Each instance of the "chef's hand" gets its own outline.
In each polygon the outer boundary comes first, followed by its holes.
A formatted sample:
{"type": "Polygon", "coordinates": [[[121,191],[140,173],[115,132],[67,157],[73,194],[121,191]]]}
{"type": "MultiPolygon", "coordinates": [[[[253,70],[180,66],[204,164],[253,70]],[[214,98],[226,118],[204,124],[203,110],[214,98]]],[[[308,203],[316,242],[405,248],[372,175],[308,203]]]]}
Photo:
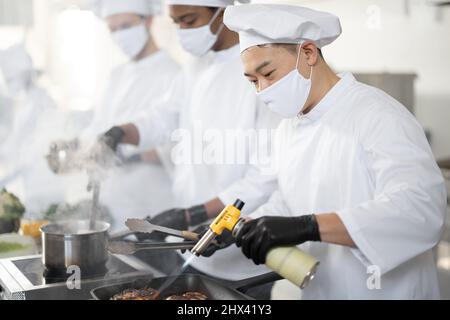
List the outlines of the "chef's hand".
{"type": "MultiPolygon", "coordinates": [[[[187,209],[171,209],[163,212],[159,214],[152,218],[146,218],[150,223],[179,230],[188,230],[189,226],[196,226],[208,220],[208,217],[206,207],[203,205],[198,205],[187,209]]],[[[167,235],[160,232],[156,231],[150,234],[138,234],[137,237],[141,240],[153,240],[160,241],[164,240],[167,235]]]]}
{"type": "MultiPolygon", "coordinates": [[[[226,229],[225,229],[220,236],[217,236],[214,242],[210,244],[206,250],[202,253],[202,256],[206,257],[210,257],[211,256],[218,250],[220,250],[228,247],[235,243],[235,238],[233,237],[231,232],[226,229]]],[[[199,239],[201,239],[208,230],[209,228],[209,223],[208,225],[204,225],[200,226],[195,229],[194,228],[194,232],[199,234],[199,239]]],[[[186,251],[184,248],[181,252],[181,253],[185,253],[186,251]]],[[[191,241],[189,240],[184,240],[187,241],[191,241]]]]}
{"type": "Polygon", "coordinates": [[[113,164],[116,160],[115,158],[118,145],[120,144],[125,134],[123,130],[119,127],[113,127],[105,133],[99,136],[90,153],[90,158],[93,162],[102,166],[108,166],[113,164]]]}
{"type": "Polygon", "coordinates": [[[65,172],[75,167],[74,158],[75,160],[80,147],[80,141],[76,138],[71,140],[67,141],[62,140],[54,141],[50,144],[49,152],[46,156],[48,166],[53,172],[57,174],[65,172]]]}
{"type": "Polygon", "coordinates": [[[291,217],[268,216],[246,222],[238,234],[236,240],[236,245],[242,248],[243,254],[248,258],[253,260],[256,265],[265,263],[267,254],[272,248],[282,246],[292,246],[301,244],[308,241],[321,241],[319,230],[315,215],[304,215],[306,216],[291,217]]]}

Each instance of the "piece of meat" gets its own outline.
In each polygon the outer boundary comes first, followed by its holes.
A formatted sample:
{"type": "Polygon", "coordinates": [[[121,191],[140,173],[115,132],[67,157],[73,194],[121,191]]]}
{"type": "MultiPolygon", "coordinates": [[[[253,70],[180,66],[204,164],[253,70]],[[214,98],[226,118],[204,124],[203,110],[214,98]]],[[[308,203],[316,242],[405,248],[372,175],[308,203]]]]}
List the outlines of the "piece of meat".
{"type": "Polygon", "coordinates": [[[112,300],[154,300],[158,299],[160,293],[156,290],[151,288],[142,288],[140,289],[127,289],[118,294],[114,295],[111,299],[112,300]]]}
{"type": "Polygon", "coordinates": [[[187,292],[181,295],[173,295],[166,298],[166,300],[207,300],[208,298],[207,296],[199,292],[187,292]]]}

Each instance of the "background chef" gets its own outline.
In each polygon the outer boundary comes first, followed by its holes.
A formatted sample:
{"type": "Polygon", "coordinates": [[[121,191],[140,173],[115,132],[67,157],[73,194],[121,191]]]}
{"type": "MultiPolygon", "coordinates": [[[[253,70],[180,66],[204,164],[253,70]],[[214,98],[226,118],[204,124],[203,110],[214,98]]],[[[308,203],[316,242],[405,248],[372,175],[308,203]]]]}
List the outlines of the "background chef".
{"type": "MultiPolygon", "coordinates": [[[[165,91],[179,72],[179,66],[171,56],[164,50],[159,48],[152,35],[152,27],[156,16],[162,12],[162,4],[160,0],[97,0],[92,2],[92,8],[97,15],[104,20],[110,31],[112,39],[121,50],[129,58],[128,62],[115,68],[111,73],[108,83],[104,91],[103,97],[95,111],[91,123],[81,134],[82,140],[87,141],[91,140],[107,130],[115,124],[134,120],[151,111],[159,101],[163,99],[165,91]]],[[[110,209],[114,220],[113,229],[123,229],[126,218],[131,216],[138,217],[155,214],[174,205],[171,193],[171,183],[168,171],[171,167],[170,162],[166,160],[169,156],[169,147],[163,145],[156,149],[150,151],[127,147],[120,150],[125,159],[126,164],[122,167],[108,173],[106,180],[102,182],[100,201],[110,209]],[[152,180],[152,184],[147,183],[152,180]]]]}
{"type": "MultiPolygon", "coordinates": [[[[212,145],[216,144],[218,152],[227,155],[235,154],[241,137],[240,133],[256,129],[269,130],[278,124],[280,118],[262,106],[255,95],[252,86],[240,76],[243,72],[239,57],[238,34],[231,31],[223,25],[223,13],[226,6],[234,4],[234,0],[168,0],[170,14],[174,22],[179,26],[178,35],[183,48],[197,58],[183,70],[181,76],[177,78],[168,95],[169,99],[160,105],[160,109],[133,123],[114,128],[107,132],[104,140],[114,147],[120,143],[139,145],[140,148],[152,148],[171,140],[174,130],[181,129],[185,133],[176,144],[185,148],[192,154],[203,153],[208,144],[212,145]],[[209,141],[202,140],[189,144],[199,131],[203,139],[204,133],[213,130],[219,138],[227,136],[227,131],[236,132],[235,138],[224,145],[220,145],[220,139],[209,141]]],[[[162,213],[151,219],[152,223],[182,230],[199,225],[218,214],[226,204],[233,203],[238,196],[247,199],[249,210],[266,201],[275,187],[273,176],[261,174],[259,163],[251,163],[247,160],[240,164],[234,156],[231,163],[216,161],[209,163],[202,159],[198,163],[183,159],[176,161],[173,178],[173,193],[178,207],[162,213]]],[[[246,260],[235,247],[230,247],[211,258],[201,257],[192,261],[192,269],[220,278],[236,280],[267,272],[264,267],[256,267],[246,260]],[[229,261],[235,262],[235,268],[229,270],[229,261]]],[[[250,155],[256,151],[253,145],[243,150],[245,159],[249,159],[250,155]]],[[[173,261],[163,265],[173,267],[173,261]]],[[[260,144],[271,143],[269,139],[260,144]]],[[[151,259],[156,262],[162,259],[151,259]]]]}

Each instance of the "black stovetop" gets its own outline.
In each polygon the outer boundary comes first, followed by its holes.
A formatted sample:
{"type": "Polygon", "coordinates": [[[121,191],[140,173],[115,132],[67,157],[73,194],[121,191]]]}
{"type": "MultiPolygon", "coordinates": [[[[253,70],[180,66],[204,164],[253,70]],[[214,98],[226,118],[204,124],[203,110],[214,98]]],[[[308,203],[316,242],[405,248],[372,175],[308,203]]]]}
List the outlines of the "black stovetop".
{"type": "Polygon", "coordinates": [[[71,286],[73,278],[67,281],[71,274],[69,274],[63,278],[52,278],[46,277],[45,268],[42,262],[42,256],[35,256],[21,257],[5,259],[0,259],[0,299],[31,300],[69,300],[92,299],[91,290],[106,285],[130,281],[141,278],[147,279],[159,276],[161,276],[159,272],[141,260],[131,256],[119,256],[110,255],[109,259],[104,270],[100,270],[95,274],[88,277],[81,277],[80,282],[74,282],[80,286],[71,286]]]}
{"type": "MultiPolygon", "coordinates": [[[[34,286],[39,286],[47,284],[52,284],[66,281],[71,274],[67,274],[67,276],[46,276],[46,271],[41,258],[36,257],[28,259],[13,261],[13,263],[34,286]]],[[[121,275],[137,271],[137,270],[114,256],[110,256],[109,260],[107,261],[105,270],[99,270],[98,273],[94,273],[87,277],[81,278],[84,280],[104,278],[104,279],[108,278],[117,277],[121,275]]]]}

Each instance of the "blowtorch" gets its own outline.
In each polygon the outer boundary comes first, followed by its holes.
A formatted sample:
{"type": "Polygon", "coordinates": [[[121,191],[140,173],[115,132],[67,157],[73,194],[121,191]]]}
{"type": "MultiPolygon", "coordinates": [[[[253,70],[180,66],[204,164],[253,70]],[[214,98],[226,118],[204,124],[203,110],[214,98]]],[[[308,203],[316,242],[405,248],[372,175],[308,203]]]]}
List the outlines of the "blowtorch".
{"type": "MultiPolygon", "coordinates": [[[[286,279],[303,289],[307,286],[312,279],[313,279],[320,262],[313,257],[294,246],[292,247],[279,247],[271,249],[266,256],[266,266],[286,279]]],[[[191,252],[197,256],[200,256],[217,236],[221,235],[225,229],[229,230],[236,239],[246,220],[240,218],[241,211],[245,204],[242,200],[237,199],[233,205],[226,206],[220,214],[215,219],[211,224],[208,230],[192,249],[191,252]]]]}

